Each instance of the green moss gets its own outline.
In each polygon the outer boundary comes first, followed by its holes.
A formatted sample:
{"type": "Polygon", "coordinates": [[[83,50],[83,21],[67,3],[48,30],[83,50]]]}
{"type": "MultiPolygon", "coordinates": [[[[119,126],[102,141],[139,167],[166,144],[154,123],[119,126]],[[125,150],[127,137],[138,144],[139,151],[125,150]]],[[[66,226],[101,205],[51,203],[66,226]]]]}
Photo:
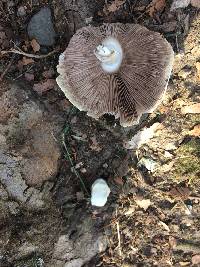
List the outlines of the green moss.
{"type": "Polygon", "coordinates": [[[181,146],[177,151],[177,160],[175,165],[175,174],[176,178],[180,179],[186,177],[190,182],[195,184],[199,182],[200,180],[200,139],[193,139],[191,140],[185,144],[181,145],[181,146]]]}

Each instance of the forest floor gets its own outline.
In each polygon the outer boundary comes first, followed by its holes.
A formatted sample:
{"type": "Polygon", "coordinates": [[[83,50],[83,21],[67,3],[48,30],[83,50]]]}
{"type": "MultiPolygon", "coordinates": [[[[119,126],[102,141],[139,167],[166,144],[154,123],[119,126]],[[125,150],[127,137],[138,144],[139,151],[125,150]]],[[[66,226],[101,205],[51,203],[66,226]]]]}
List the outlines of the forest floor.
{"type": "Polygon", "coordinates": [[[107,267],[200,266],[200,114],[200,23],[200,0],[107,0],[0,0],[0,267],[88,267],[103,266],[107,267]],[[56,83],[58,59],[77,29],[90,24],[97,26],[104,22],[137,23],[162,34],[171,44],[175,53],[175,61],[167,92],[161,105],[151,114],[145,114],[141,119],[139,124],[129,128],[123,128],[111,118],[106,116],[97,121],[79,111],[66,99],[56,83]],[[93,182],[100,176],[107,181],[111,191],[107,204],[102,208],[92,207],[90,203],[90,189],[93,182]]]}

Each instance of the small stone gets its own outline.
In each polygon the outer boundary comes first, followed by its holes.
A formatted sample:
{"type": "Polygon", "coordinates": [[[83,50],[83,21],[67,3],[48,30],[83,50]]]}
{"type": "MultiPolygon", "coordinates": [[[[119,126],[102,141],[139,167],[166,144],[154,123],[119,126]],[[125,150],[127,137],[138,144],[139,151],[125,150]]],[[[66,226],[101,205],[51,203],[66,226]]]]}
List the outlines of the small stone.
{"type": "Polygon", "coordinates": [[[30,39],[36,39],[39,44],[42,45],[46,46],[50,46],[54,45],[55,41],[56,34],[54,28],[52,21],[52,17],[50,8],[46,7],[44,7],[37,13],[32,17],[28,25],[28,34],[30,39]]]}
{"type": "Polygon", "coordinates": [[[79,169],[84,165],[82,164],[84,163],[80,162],[75,165],[75,169],[79,169]]]}
{"type": "Polygon", "coordinates": [[[24,6],[22,6],[18,8],[17,12],[17,16],[22,17],[26,15],[26,10],[24,6]]]}
{"type": "Polygon", "coordinates": [[[82,168],[80,169],[81,173],[86,173],[87,172],[86,168],[82,168]]]}
{"type": "Polygon", "coordinates": [[[108,164],[106,163],[104,163],[103,166],[103,168],[108,168],[108,164]]]}

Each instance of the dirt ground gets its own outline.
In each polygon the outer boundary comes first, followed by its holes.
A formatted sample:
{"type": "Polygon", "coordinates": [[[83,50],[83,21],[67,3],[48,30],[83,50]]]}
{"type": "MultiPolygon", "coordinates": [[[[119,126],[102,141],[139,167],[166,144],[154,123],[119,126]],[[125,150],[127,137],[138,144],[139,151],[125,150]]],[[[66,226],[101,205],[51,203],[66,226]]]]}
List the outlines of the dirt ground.
{"type": "Polygon", "coordinates": [[[88,267],[103,266],[107,267],[200,266],[200,136],[200,26],[199,1],[158,0],[27,0],[0,0],[0,267],[88,267]],[[105,22],[137,23],[159,32],[171,43],[175,53],[175,61],[167,92],[161,105],[151,114],[144,114],[139,124],[129,128],[123,128],[108,115],[97,121],[90,118],[78,110],[66,99],[56,83],[58,58],[77,29],[90,24],[97,26],[105,22]],[[49,8],[51,29],[46,30],[52,37],[49,41],[52,45],[44,45],[29,36],[28,29],[31,19],[44,7],[49,8]],[[108,182],[111,193],[104,208],[93,208],[90,203],[90,189],[93,182],[101,176],[108,182]],[[142,143],[138,141],[142,135],[142,143]]]}

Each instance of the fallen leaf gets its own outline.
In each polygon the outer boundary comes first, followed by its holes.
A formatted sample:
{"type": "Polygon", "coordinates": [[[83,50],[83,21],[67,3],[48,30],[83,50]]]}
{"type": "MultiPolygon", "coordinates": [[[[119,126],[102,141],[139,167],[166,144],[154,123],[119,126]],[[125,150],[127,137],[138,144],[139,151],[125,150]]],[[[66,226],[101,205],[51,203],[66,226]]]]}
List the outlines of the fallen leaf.
{"type": "Polygon", "coordinates": [[[112,4],[106,5],[106,9],[110,12],[114,12],[118,10],[121,6],[122,5],[124,4],[126,0],[114,0],[114,2],[110,3],[112,4]]]}
{"type": "Polygon", "coordinates": [[[135,211],[135,207],[131,207],[133,206],[129,207],[128,210],[123,214],[127,215],[130,215],[134,213],[135,211]]]}
{"type": "Polygon", "coordinates": [[[53,79],[49,79],[43,82],[37,83],[33,85],[33,90],[37,92],[40,96],[41,95],[46,92],[54,88],[55,84],[56,86],[56,81],[53,79]]]}
{"type": "Polygon", "coordinates": [[[114,179],[115,183],[122,186],[123,184],[123,179],[121,177],[117,177],[115,178],[114,179]]]}
{"type": "Polygon", "coordinates": [[[170,232],[170,230],[168,226],[168,225],[161,221],[159,223],[160,227],[161,226],[168,232],[170,232]]]}
{"type": "Polygon", "coordinates": [[[150,199],[145,199],[139,200],[141,199],[135,199],[136,204],[141,208],[142,208],[146,211],[149,207],[151,204],[151,203],[150,199]]]}
{"type": "Polygon", "coordinates": [[[187,261],[185,262],[179,262],[179,265],[182,267],[189,266],[190,264],[191,263],[187,261]]]}
{"type": "Polygon", "coordinates": [[[152,159],[150,158],[142,157],[138,163],[137,165],[140,167],[143,166],[149,171],[153,172],[158,166],[158,163],[152,159]]]}
{"type": "Polygon", "coordinates": [[[199,264],[200,262],[200,256],[198,253],[196,256],[195,254],[192,258],[192,263],[195,264],[199,264]]]}
{"type": "Polygon", "coordinates": [[[162,12],[164,9],[166,5],[166,0],[152,0],[152,1],[149,6],[148,5],[147,11],[151,17],[154,17],[155,13],[158,12],[162,12]]]}
{"type": "Polygon", "coordinates": [[[198,137],[200,136],[200,124],[199,124],[195,126],[194,127],[190,132],[189,130],[189,135],[195,136],[198,137]]]}
{"type": "Polygon", "coordinates": [[[22,59],[22,63],[24,66],[27,65],[34,63],[34,60],[31,58],[23,57],[22,59]]]}
{"type": "Polygon", "coordinates": [[[40,44],[34,39],[31,40],[31,45],[34,52],[38,52],[40,49],[40,44]]]}
{"type": "Polygon", "coordinates": [[[177,242],[176,238],[172,237],[174,236],[169,236],[169,244],[172,249],[173,249],[177,246],[177,242]]]}
{"type": "Polygon", "coordinates": [[[186,113],[195,114],[199,114],[200,112],[200,103],[194,103],[192,104],[191,104],[182,108],[181,111],[183,114],[188,114],[186,113]]]}
{"type": "Polygon", "coordinates": [[[169,172],[172,168],[174,164],[174,161],[170,161],[167,165],[167,163],[162,165],[160,168],[160,172],[161,170],[164,174],[165,173],[169,172]]]}
{"type": "Polygon", "coordinates": [[[191,0],[191,5],[194,7],[200,8],[200,0],[191,0]]]}
{"type": "Polygon", "coordinates": [[[172,188],[169,192],[170,195],[175,198],[181,198],[183,200],[189,199],[188,198],[190,194],[190,191],[188,187],[181,186],[177,186],[177,187],[172,188]]]}
{"type": "Polygon", "coordinates": [[[200,81],[200,62],[197,62],[196,64],[197,74],[200,81]]]}
{"type": "Polygon", "coordinates": [[[140,130],[137,134],[132,137],[132,139],[124,144],[125,148],[130,149],[135,149],[146,143],[152,138],[154,137],[156,131],[163,128],[163,125],[160,123],[154,123],[153,125],[148,128],[146,128],[142,130],[140,130]]]}

